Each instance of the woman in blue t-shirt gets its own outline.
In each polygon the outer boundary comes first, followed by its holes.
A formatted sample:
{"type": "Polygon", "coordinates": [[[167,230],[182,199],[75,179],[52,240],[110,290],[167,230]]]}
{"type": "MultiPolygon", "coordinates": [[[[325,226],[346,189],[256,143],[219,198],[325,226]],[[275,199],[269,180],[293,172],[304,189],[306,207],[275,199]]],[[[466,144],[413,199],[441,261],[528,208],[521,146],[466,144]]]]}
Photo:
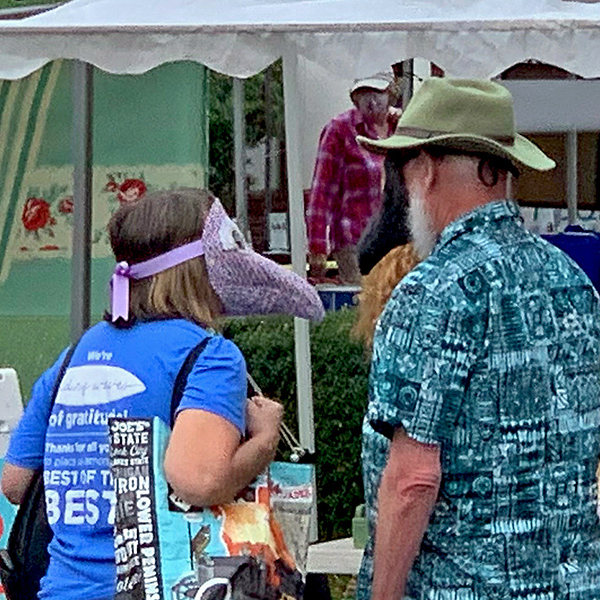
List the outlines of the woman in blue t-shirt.
{"type": "Polygon", "coordinates": [[[113,540],[115,498],[109,467],[107,419],[114,416],[159,417],[169,424],[171,399],[175,379],[189,352],[209,335],[210,339],[191,370],[179,405],[164,464],[166,478],[178,496],[192,505],[206,506],[229,501],[265,468],[275,455],[282,415],[282,405],[263,397],[249,404],[246,399],[246,369],[243,356],[236,345],[211,330],[221,314],[285,312],[308,318],[319,318],[323,311],[316,294],[303,280],[251,251],[217,199],[197,189],[153,193],[135,203],[122,206],[113,216],[108,227],[113,252],[118,263],[112,279],[112,309],[105,320],[87,331],[76,346],[53,406],[51,393],[66,352],[37,381],[22,419],[12,437],[2,477],[2,490],[10,501],[20,503],[36,471],[43,467],[48,519],[54,535],[49,548],[50,564],[38,597],[44,600],[108,600],[114,598],[116,574],[113,540]]]}

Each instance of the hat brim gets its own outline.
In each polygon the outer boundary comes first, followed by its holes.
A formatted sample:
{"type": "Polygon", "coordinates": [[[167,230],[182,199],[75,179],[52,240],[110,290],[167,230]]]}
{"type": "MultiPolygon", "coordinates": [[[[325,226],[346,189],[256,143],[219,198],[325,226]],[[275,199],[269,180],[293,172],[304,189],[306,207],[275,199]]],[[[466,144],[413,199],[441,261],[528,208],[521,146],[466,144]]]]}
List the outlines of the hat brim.
{"type": "Polygon", "coordinates": [[[497,141],[487,137],[470,134],[443,134],[433,136],[426,139],[400,135],[393,135],[386,139],[375,140],[362,136],[358,136],[358,141],[367,148],[378,153],[385,153],[389,150],[409,150],[427,146],[446,147],[450,149],[488,154],[504,158],[515,164],[531,168],[540,171],[547,171],[553,169],[556,165],[555,161],[550,158],[536,145],[520,134],[516,134],[514,143],[510,144],[497,141]]]}

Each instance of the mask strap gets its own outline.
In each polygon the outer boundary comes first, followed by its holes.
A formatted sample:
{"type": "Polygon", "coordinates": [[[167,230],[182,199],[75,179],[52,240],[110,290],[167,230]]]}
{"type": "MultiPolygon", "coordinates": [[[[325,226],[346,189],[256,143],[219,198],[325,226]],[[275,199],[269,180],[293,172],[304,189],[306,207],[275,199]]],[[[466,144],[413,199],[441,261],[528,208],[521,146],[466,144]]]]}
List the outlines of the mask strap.
{"type": "Polygon", "coordinates": [[[178,247],[158,256],[143,262],[130,265],[125,261],[119,262],[115,268],[111,280],[111,303],[112,321],[116,322],[120,317],[127,321],[129,316],[130,280],[144,279],[204,254],[203,241],[201,239],[178,247]]]}

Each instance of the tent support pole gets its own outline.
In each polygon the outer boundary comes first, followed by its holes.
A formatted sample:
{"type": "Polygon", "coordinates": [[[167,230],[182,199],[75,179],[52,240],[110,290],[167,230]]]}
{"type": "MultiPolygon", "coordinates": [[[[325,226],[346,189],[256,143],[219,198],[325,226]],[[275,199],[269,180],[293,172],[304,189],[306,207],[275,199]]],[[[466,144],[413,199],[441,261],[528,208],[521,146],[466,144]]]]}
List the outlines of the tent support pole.
{"type": "Polygon", "coordinates": [[[71,280],[71,340],[75,342],[90,325],[91,283],[91,254],[93,154],[92,149],[93,131],[93,66],[80,61],[73,61],[73,92],[72,153],[74,168],[74,180],[73,191],[74,213],[72,241],[71,280]]]}
{"type": "Polygon", "coordinates": [[[413,95],[414,89],[414,82],[413,78],[414,70],[414,59],[409,59],[402,62],[403,95],[402,104],[403,110],[407,106],[409,102],[413,95]]]}
{"type": "Polygon", "coordinates": [[[266,70],[264,76],[264,93],[265,115],[265,130],[266,134],[265,141],[265,160],[264,164],[265,170],[265,203],[264,210],[265,224],[264,228],[265,250],[271,250],[270,221],[270,216],[272,209],[272,186],[271,182],[272,162],[273,115],[272,90],[272,64],[266,70]]]}
{"type": "Polygon", "coordinates": [[[568,218],[568,224],[574,224],[578,218],[578,173],[577,169],[578,163],[578,155],[577,132],[574,128],[567,132],[566,148],[567,168],[567,196],[568,218]]]}
{"type": "Polygon", "coordinates": [[[246,190],[245,139],[246,129],[245,125],[244,92],[244,80],[237,78],[233,78],[233,103],[234,147],[235,183],[236,215],[236,222],[245,239],[250,241],[248,221],[248,206],[246,190]]]}
{"type": "MultiPolygon", "coordinates": [[[[293,271],[303,277],[306,277],[306,235],[301,167],[300,122],[300,113],[298,83],[298,58],[292,51],[283,55],[283,69],[286,147],[291,250],[293,271]]],[[[314,416],[313,412],[309,323],[306,319],[295,318],[295,349],[299,436],[301,445],[311,452],[315,451],[314,416]]]]}

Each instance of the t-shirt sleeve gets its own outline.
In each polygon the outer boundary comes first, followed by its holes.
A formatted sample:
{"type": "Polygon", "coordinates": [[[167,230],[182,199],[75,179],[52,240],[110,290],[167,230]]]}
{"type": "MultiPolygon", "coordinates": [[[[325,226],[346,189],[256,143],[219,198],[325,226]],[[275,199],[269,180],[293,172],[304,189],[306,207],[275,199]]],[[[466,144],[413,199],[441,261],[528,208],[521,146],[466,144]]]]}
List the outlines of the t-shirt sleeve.
{"type": "Polygon", "coordinates": [[[12,435],[5,459],[10,464],[28,469],[37,470],[43,466],[45,437],[52,408],[52,392],[62,364],[67,352],[65,348],[53,366],[42,374],[33,387],[31,396],[22,417],[12,435]]]}
{"type": "Polygon", "coordinates": [[[485,299],[481,298],[475,302],[465,295],[460,283],[445,285],[443,290],[432,291],[410,280],[397,287],[378,324],[374,344],[370,384],[368,418],[374,429],[391,438],[396,428],[402,427],[410,437],[424,444],[442,444],[450,438],[466,393],[471,372],[481,346],[486,325],[484,310],[485,299]]]}
{"type": "Polygon", "coordinates": [[[182,399],[175,414],[187,409],[201,409],[220,416],[233,424],[243,436],[245,429],[245,420],[247,396],[246,367],[245,361],[241,352],[233,342],[220,336],[214,336],[200,355],[189,375],[182,399]]]}

